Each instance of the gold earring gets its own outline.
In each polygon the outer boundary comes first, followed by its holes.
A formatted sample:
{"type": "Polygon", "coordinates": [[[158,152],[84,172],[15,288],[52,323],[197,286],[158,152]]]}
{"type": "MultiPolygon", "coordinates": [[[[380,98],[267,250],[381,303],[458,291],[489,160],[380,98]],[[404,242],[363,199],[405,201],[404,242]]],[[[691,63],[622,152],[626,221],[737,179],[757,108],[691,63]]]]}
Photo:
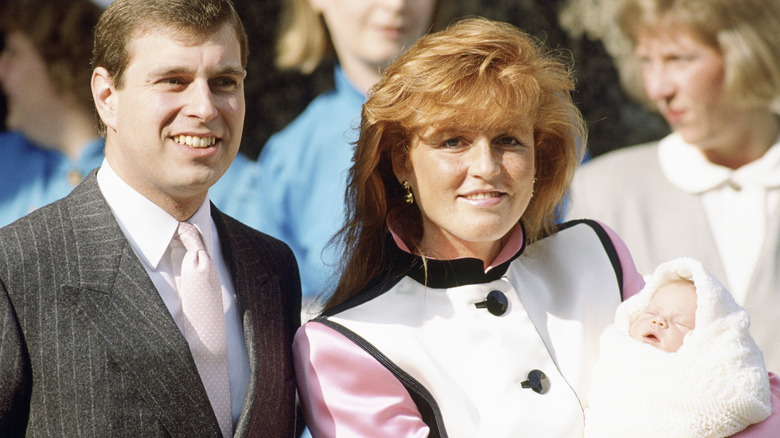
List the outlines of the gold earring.
{"type": "Polygon", "coordinates": [[[405,191],[404,199],[405,203],[410,204],[410,205],[414,203],[414,196],[411,190],[411,187],[408,181],[403,181],[402,186],[405,191]]]}

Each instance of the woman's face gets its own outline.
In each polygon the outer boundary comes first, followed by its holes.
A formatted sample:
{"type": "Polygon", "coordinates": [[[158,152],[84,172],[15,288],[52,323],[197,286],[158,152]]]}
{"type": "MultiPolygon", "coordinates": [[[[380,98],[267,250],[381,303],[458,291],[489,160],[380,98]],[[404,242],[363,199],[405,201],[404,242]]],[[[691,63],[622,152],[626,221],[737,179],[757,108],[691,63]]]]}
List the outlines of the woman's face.
{"type": "Polygon", "coordinates": [[[434,258],[447,259],[462,257],[477,257],[488,263],[497,255],[503,243],[501,239],[515,226],[527,207],[532,197],[535,171],[535,149],[533,131],[529,128],[512,128],[497,130],[453,130],[430,127],[413,136],[408,153],[404,158],[399,151],[394,158],[394,169],[399,182],[408,181],[423,218],[423,234],[421,245],[425,254],[434,258]]]}
{"type": "Polygon", "coordinates": [[[724,60],[720,52],[711,46],[704,43],[692,33],[678,28],[677,30],[655,31],[647,31],[639,34],[636,51],[642,62],[642,74],[644,86],[647,95],[670,125],[686,142],[704,148],[723,141],[724,137],[728,137],[730,122],[736,117],[738,108],[725,97],[725,69],[724,60]]]}
{"type": "Polygon", "coordinates": [[[436,0],[310,0],[313,9],[322,14],[341,63],[347,65],[358,63],[380,70],[386,68],[404,49],[408,48],[427,31],[431,22],[436,0]]]}

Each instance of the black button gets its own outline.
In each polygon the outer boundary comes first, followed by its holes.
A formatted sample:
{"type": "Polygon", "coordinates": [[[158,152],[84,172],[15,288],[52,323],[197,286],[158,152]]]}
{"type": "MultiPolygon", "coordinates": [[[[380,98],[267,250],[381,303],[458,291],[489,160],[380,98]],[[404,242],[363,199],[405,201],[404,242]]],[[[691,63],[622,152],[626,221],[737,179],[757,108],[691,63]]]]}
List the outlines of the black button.
{"type": "Polygon", "coordinates": [[[545,374],[539,370],[535,369],[530,371],[528,375],[528,380],[521,382],[521,386],[524,388],[531,388],[535,392],[539,394],[545,394],[549,389],[549,381],[545,374]]]}
{"type": "Polygon", "coordinates": [[[492,290],[487,296],[486,300],[476,303],[475,304],[476,308],[486,308],[492,314],[496,316],[501,316],[508,310],[508,300],[506,296],[503,292],[496,290],[492,290]]]}

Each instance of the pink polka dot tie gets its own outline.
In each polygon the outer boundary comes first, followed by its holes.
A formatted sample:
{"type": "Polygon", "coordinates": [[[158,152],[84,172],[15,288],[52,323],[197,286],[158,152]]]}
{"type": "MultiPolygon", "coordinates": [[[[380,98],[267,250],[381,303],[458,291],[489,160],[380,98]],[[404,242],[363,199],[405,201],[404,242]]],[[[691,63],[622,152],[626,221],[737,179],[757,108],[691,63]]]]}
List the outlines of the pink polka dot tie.
{"type": "Polygon", "coordinates": [[[223,436],[228,437],[232,436],[232,415],[227,360],[227,350],[226,329],[221,288],[216,266],[204,247],[201,237],[196,227],[188,222],[180,222],[177,235],[186,250],[182,263],[180,292],[183,312],[187,320],[184,333],[208,396],[219,423],[223,436]]]}

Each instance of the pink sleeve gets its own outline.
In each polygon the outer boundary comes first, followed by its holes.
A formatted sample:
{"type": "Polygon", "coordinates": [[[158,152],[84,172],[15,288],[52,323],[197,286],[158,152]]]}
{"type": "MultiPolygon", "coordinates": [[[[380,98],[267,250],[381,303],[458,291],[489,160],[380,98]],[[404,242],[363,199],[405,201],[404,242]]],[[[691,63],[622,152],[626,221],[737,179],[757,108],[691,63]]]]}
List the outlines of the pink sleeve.
{"type": "Polygon", "coordinates": [[[772,409],[770,416],[762,422],[754,424],[742,431],[732,436],[734,438],[777,438],[780,434],[780,378],[770,371],[769,376],[771,395],[770,397],[772,409]]]}
{"type": "Polygon", "coordinates": [[[638,271],[627,247],[620,237],[618,236],[616,232],[601,222],[597,221],[604,229],[611,240],[616,250],[622,270],[623,278],[623,300],[627,299],[639,292],[644,286],[644,281],[642,276],[638,271]]]}
{"type": "Polygon", "coordinates": [[[297,384],[306,423],[313,437],[427,437],[429,431],[409,393],[392,373],[364,350],[341,334],[321,323],[309,322],[300,327],[295,336],[293,347],[297,384]]]}

